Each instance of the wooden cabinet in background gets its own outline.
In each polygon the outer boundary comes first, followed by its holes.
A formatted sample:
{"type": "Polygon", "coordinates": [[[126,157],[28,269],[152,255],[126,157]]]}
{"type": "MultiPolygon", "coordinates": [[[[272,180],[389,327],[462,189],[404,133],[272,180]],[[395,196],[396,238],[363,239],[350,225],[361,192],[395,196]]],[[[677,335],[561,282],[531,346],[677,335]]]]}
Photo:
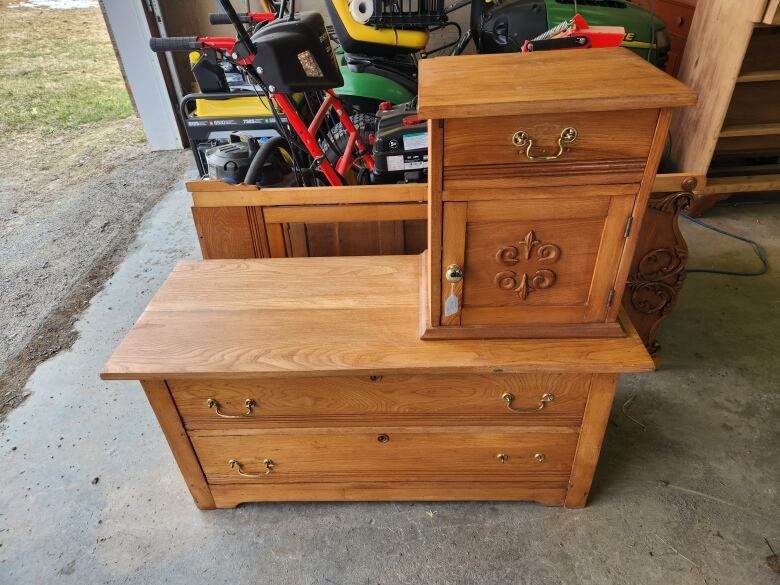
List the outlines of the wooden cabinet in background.
{"type": "Polygon", "coordinates": [[[629,0],[632,2],[648,10],[652,10],[655,15],[663,20],[667,28],[670,38],[671,46],[665,70],[671,75],[677,76],[684,52],[694,15],[697,0],[629,0]]]}
{"type": "Polygon", "coordinates": [[[252,186],[235,186],[217,181],[192,181],[186,185],[193,195],[192,213],[204,259],[351,256],[404,254],[419,254],[427,247],[426,194],[425,185],[382,185],[315,188],[284,188],[259,190],[252,186]]]}

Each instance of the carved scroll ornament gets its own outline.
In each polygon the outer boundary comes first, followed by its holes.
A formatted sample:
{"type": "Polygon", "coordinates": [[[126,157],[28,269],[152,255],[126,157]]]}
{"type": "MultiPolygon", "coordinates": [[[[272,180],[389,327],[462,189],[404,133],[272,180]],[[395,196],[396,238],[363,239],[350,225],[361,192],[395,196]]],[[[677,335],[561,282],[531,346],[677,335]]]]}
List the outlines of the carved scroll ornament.
{"type": "Polygon", "coordinates": [[[528,274],[537,265],[548,265],[556,263],[560,257],[561,253],[559,246],[551,243],[545,243],[538,240],[534,231],[530,230],[525,237],[514,245],[504,246],[497,251],[496,258],[499,264],[513,267],[520,263],[527,266],[524,271],[516,270],[505,270],[495,274],[494,283],[502,290],[512,291],[522,300],[526,300],[530,293],[539,290],[550,288],[556,283],[557,275],[553,270],[546,268],[539,268],[528,274]]]}

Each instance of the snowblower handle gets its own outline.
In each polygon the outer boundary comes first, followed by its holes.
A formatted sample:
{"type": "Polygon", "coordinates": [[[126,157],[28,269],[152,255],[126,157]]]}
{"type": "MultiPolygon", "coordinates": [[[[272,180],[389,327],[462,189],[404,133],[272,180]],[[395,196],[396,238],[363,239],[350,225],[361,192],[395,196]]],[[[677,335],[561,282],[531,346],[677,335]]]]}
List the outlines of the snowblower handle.
{"type": "MultiPolygon", "coordinates": [[[[209,23],[212,25],[232,25],[232,22],[227,14],[221,13],[209,13],[209,23]]],[[[238,13],[237,15],[240,21],[241,22],[246,24],[251,22],[250,16],[246,13],[238,13]]]]}
{"type": "MultiPolygon", "coordinates": [[[[266,22],[274,20],[276,16],[275,13],[238,13],[237,16],[242,23],[248,24],[266,22]]],[[[219,13],[211,13],[209,16],[209,22],[213,25],[231,25],[232,23],[229,16],[227,14],[219,13]]]]}
{"type": "Polygon", "coordinates": [[[193,36],[189,37],[177,37],[155,38],[151,38],[149,42],[150,49],[154,52],[187,52],[195,50],[200,50],[204,47],[197,37],[193,36]]]}
{"type": "Polygon", "coordinates": [[[235,9],[229,0],[217,0],[220,7],[236,30],[236,41],[233,48],[234,58],[242,64],[251,64],[257,52],[256,48],[252,42],[248,32],[235,9]]]}

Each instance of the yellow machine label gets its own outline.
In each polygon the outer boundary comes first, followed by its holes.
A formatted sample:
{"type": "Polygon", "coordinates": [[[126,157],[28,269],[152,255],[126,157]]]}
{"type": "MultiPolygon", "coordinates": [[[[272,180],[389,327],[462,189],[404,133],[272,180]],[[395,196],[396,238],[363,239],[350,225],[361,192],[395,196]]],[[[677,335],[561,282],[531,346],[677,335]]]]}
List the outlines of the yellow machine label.
{"type": "Polygon", "coordinates": [[[272,113],[269,107],[266,99],[261,100],[253,96],[247,96],[220,100],[196,99],[196,106],[192,116],[197,117],[271,117],[272,113]]]}

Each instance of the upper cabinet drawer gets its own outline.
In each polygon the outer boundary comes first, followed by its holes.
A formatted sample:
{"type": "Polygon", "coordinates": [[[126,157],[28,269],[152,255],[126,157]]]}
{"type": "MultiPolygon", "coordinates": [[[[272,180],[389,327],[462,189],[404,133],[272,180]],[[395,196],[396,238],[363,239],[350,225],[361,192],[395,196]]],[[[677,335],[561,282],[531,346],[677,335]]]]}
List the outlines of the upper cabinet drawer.
{"type": "Polygon", "coordinates": [[[659,110],[637,110],[633,111],[561,113],[541,115],[449,119],[445,121],[443,155],[444,182],[457,181],[464,187],[463,180],[479,177],[482,182],[505,178],[520,179],[546,175],[551,178],[545,184],[578,184],[577,180],[569,180],[567,176],[602,174],[599,178],[590,178],[586,182],[631,182],[639,179],[643,173],[658,119],[659,110]]]}

